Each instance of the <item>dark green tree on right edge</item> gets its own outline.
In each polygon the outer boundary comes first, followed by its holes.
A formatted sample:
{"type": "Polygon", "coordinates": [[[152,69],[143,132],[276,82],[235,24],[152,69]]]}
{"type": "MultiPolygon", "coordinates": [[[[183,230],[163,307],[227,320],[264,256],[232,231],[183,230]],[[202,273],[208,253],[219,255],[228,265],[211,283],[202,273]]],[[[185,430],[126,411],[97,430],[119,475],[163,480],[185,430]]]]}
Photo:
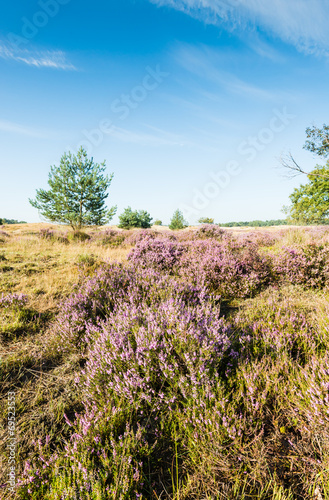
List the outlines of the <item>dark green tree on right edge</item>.
{"type": "Polygon", "coordinates": [[[316,166],[316,168],[307,175],[309,182],[306,184],[296,188],[290,196],[292,204],[290,207],[285,207],[284,211],[288,216],[288,220],[289,220],[298,224],[329,224],[329,161],[323,166],[316,166]]]}
{"type": "MultiPolygon", "coordinates": [[[[282,165],[289,170],[293,177],[299,174],[305,174],[308,179],[308,183],[297,188],[293,192],[290,196],[292,205],[288,207],[284,207],[283,212],[288,216],[288,222],[300,224],[329,224],[329,161],[324,165],[318,165],[310,172],[305,171],[290,154],[281,161],[282,165]]],[[[306,135],[307,139],[304,145],[304,149],[322,158],[329,158],[329,126],[324,124],[321,129],[314,126],[306,128],[306,135]]]]}
{"type": "Polygon", "coordinates": [[[184,229],[184,228],[188,227],[188,222],[184,220],[184,217],[182,212],[178,209],[174,212],[170,222],[169,229],[174,230],[184,229]]]}

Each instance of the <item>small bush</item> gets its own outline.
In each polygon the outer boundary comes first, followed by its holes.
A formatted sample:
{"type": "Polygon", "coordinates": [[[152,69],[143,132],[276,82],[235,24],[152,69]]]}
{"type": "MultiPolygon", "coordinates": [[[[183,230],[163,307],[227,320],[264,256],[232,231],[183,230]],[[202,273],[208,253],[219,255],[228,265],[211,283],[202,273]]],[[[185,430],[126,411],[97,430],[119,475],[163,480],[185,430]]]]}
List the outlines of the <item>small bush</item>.
{"type": "Polygon", "coordinates": [[[157,239],[147,238],[137,243],[135,247],[128,256],[128,260],[129,260],[139,267],[144,268],[153,268],[164,271],[172,271],[174,266],[178,263],[179,259],[183,252],[183,248],[182,245],[175,243],[167,239],[157,239]]]}
{"type": "Polygon", "coordinates": [[[225,230],[220,228],[219,226],[207,223],[208,224],[204,224],[194,232],[194,237],[199,239],[206,238],[222,239],[224,236],[228,234],[225,230]]]}
{"type": "Polygon", "coordinates": [[[156,225],[162,226],[160,225],[162,225],[162,221],[158,219],[156,220],[155,220],[153,224],[156,225]]]}
{"type": "Polygon", "coordinates": [[[41,228],[39,232],[39,234],[40,238],[49,240],[53,238],[54,234],[54,231],[49,229],[50,228],[44,228],[46,229],[41,228]]]}
{"type": "Polygon", "coordinates": [[[141,241],[145,239],[152,239],[161,237],[158,232],[150,230],[151,229],[144,229],[140,231],[135,231],[126,236],[126,237],[125,241],[128,246],[132,246],[136,245],[139,241],[141,241]]]}
{"type": "Polygon", "coordinates": [[[68,240],[71,241],[75,242],[79,241],[80,242],[84,242],[91,239],[90,235],[82,231],[74,231],[69,233],[68,234],[68,240]]]}
{"type": "Polygon", "coordinates": [[[302,247],[290,248],[284,248],[282,252],[275,257],[275,271],[285,280],[293,284],[298,284],[313,288],[322,288],[329,285],[329,247],[327,246],[312,244],[308,244],[302,247]]]}
{"type": "Polygon", "coordinates": [[[271,281],[271,268],[269,259],[260,255],[255,245],[250,245],[246,246],[233,241],[228,241],[221,243],[211,239],[209,240],[192,242],[188,244],[188,251],[183,254],[181,258],[178,273],[188,281],[194,283],[198,286],[205,286],[210,291],[219,295],[225,299],[243,298],[252,296],[259,291],[271,281]]]}
{"type": "Polygon", "coordinates": [[[138,228],[150,228],[151,224],[152,218],[148,212],[144,210],[136,211],[132,211],[131,207],[127,207],[121,215],[119,215],[119,219],[120,223],[119,223],[118,227],[123,229],[138,228]]]}
{"type": "Polygon", "coordinates": [[[39,233],[39,237],[46,240],[54,242],[57,241],[63,243],[68,243],[68,239],[66,235],[64,234],[59,233],[49,229],[50,228],[46,228],[44,229],[40,229],[39,233]]]}
{"type": "Polygon", "coordinates": [[[101,240],[101,244],[105,246],[116,247],[117,247],[123,244],[125,240],[126,236],[121,232],[116,231],[112,229],[108,230],[106,230],[103,234],[102,232],[101,240]]]}
{"type": "Polygon", "coordinates": [[[200,218],[198,222],[202,224],[214,224],[214,220],[215,219],[211,218],[203,217],[205,218],[200,218]]]}

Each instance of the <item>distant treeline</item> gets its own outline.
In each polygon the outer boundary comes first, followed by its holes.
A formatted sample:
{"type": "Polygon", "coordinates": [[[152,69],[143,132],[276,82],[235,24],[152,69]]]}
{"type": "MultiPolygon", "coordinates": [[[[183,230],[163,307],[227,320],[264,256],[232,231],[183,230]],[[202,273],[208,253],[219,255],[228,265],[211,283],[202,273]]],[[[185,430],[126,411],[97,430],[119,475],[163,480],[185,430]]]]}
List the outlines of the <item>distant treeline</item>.
{"type": "Polygon", "coordinates": [[[283,225],[288,225],[288,223],[286,219],[280,220],[268,220],[264,221],[258,220],[243,222],[237,222],[221,223],[217,224],[222,227],[245,227],[243,226],[254,227],[274,226],[283,225]]]}
{"type": "Polygon", "coordinates": [[[23,224],[28,223],[25,221],[20,221],[12,219],[0,218],[0,225],[7,224],[23,224]]]}

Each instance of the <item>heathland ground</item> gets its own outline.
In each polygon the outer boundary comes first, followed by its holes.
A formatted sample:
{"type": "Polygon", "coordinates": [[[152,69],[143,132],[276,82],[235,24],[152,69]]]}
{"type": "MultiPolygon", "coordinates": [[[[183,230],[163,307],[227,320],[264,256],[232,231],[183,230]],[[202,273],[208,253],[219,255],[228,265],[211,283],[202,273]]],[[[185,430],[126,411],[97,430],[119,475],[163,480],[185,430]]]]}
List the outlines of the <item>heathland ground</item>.
{"type": "Polygon", "coordinates": [[[74,232],[68,228],[44,224],[5,225],[0,230],[0,307],[1,449],[0,498],[12,498],[8,476],[8,422],[7,393],[15,392],[15,465],[16,497],[22,499],[122,499],[138,498],[185,499],[253,498],[270,499],[329,499],[329,334],[328,303],[329,263],[329,227],[222,228],[209,225],[175,232],[159,226],[148,230],[123,231],[113,227],[74,232]]]}

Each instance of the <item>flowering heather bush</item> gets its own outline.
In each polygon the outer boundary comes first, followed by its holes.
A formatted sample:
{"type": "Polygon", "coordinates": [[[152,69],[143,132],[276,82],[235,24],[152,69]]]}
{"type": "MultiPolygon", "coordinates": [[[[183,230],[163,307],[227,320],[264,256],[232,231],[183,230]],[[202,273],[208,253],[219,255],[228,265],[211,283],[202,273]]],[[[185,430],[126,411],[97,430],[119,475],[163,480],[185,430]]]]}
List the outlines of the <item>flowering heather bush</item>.
{"type": "Polygon", "coordinates": [[[54,335],[58,335],[60,339],[59,351],[76,350],[83,352],[87,346],[95,339],[109,316],[114,313],[117,308],[126,303],[131,307],[146,303],[161,304],[163,300],[174,297],[179,297],[186,303],[196,305],[205,299],[208,295],[204,288],[199,288],[186,284],[178,282],[174,279],[150,268],[138,273],[134,267],[127,267],[117,264],[112,264],[98,270],[92,278],[77,286],[79,290],[63,303],[52,328],[54,335]]]}
{"type": "Polygon", "coordinates": [[[53,326],[54,334],[59,336],[61,341],[58,350],[63,351],[70,349],[84,350],[86,343],[86,335],[93,335],[101,323],[114,308],[117,302],[125,299],[129,287],[134,278],[133,273],[119,265],[112,265],[107,268],[100,268],[96,273],[94,277],[86,281],[80,285],[76,285],[78,291],[62,304],[59,315],[57,317],[53,326]]]}
{"type": "MultiPolygon", "coordinates": [[[[230,346],[229,334],[231,330],[219,316],[219,309],[204,290],[177,283],[151,270],[147,273],[140,274],[135,270],[114,265],[101,271],[82,288],[67,304],[56,327],[67,347],[73,344],[73,349],[83,330],[85,343],[89,346],[87,363],[77,382],[84,390],[85,413],[77,418],[75,425],[77,430],[66,450],[68,458],[75,473],[75,479],[84,491],[94,491],[95,484],[113,493],[116,487],[114,471],[119,469],[117,454],[121,451],[120,440],[124,443],[124,453],[133,446],[129,453],[126,473],[120,472],[125,481],[120,480],[121,493],[127,495],[138,491],[143,469],[143,459],[159,451],[159,446],[168,446],[169,430],[165,429],[167,417],[174,411],[179,411],[202,390],[210,390],[217,382],[224,356],[230,346]],[[87,443],[92,445],[99,469],[83,467],[82,456],[89,453],[87,443]],[[128,423],[129,415],[134,417],[134,430],[128,423]],[[131,457],[136,454],[138,448],[139,463],[131,457]],[[126,428],[118,433],[124,422],[126,428]]],[[[33,475],[33,485],[39,486],[51,472],[47,466],[44,470],[37,466],[38,475],[30,468],[27,473],[33,475]]]]}
{"type": "Polygon", "coordinates": [[[167,239],[159,239],[147,238],[138,242],[135,247],[131,252],[128,257],[136,266],[143,268],[147,268],[151,267],[160,270],[170,272],[178,262],[184,250],[182,245],[167,239]]]}
{"type": "Polygon", "coordinates": [[[126,244],[130,246],[134,246],[135,245],[139,242],[144,240],[145,239],[153,239],[161,237],[161,232],[160,234],[155,231],[151,229],[143,229],[139,231],[132,231],[134,232],[128,231],[126,233],[126,244]]]}
{"type": "Polygon", "coordinates": [[[281,253],[274,259],[276,272],[291,283],[304,285],[313,288],[322,288],[329,285],[329,246],[317,245],[313,243],[301,247],[289,248],[283,248],[281,253]]]}
{"type": "Polygon", "coordinates": [[[28,298],[26,295],[22,294],[13,293],[13,294],[4,295],[3,293],[1,297],[0,298],[0,307],[9,308],[9,307],[13,307],[17,308],[22,307],[28,302],[28,298]]]}
{"type": "Polygon", "coordinates": [[[244,246],[234,241],[222,243],[212,240],[197,241],[189,245],[188,251],[184,253],[180,261],[179,275],[192,282],[206,287],[211,291],[221,295],[224,298],[247,297],[252,295],[258,291],[270,281],[271,275],[270,263],[266,257],[260,256],[255,245],[244,246]]]}
{"type": "MultiPolygon", "coordinates": [[[[183,299],[173,296],[159,303],[156,299],[149,304],[133,305],[132,301],[121,304],[102,326],[101,330],[90,351],[84,375],[88,401],[96,403],[110,397],[114,393],[119,400],[126,399],[132,407],[143,408],[145,404],[155,403],[154,411],[169,407],[178,399],[185,398],[201,385],[215,383],[217,369],[225,351],[230,344],[227,334],[227,328],[219,317],[217,308],[206,301],[198,305],[186,305],[183,299]]],[[[199,293],[195,291],[195,300],[199,300],[199,293]]]]}
{"type": "Polygon", "coordinates": [[[242,244],[242,242],[245,244],[251,243],[257,245],[257,247],[270,247],[274,245],[278,240],[279,239],[277,234],[272,234],[266,231],[260,232],[256,231],[258,232],[254,232],[244,233],[240,235],[239,240],[242,244]]]}
{"type": "Polygon", "coordinates": [[[101,245],[113,247],[119,246],[123,244],[126,238],[126,232],[113,229],[107,229],[104,231],[98,231],[91,234],[91,242],[99,243],[101,245]]]}
{"type": "Polygon", "coordinates": [[[329,427],[328,429],[329,418],[329,358],[327,354],[323,357],[318,357],[312,356],[308,364],[303,369],[294,371],[294,390],[291,399],[286,392],[286,404],[293,414],[295,422],[305,433],[310,433],[315,432],[320,434],[323,443],[329,451],[329,427]]]}
{"type": "Polygon", "coordinates": [[[48,228],[43,229],[41,228],[39,232],[39,237],[46,240],[53,241],[58,241],[64,243],[68,243],[68,240],[67,233],[63,234],[52,230],[48,228]]]}
{"type": "Polygon", "coordinates": [[[221,239],[225,237],[228,237],[228,232],[216,225],[212,224],[204,224],[194,231],[194,238],[198,239],[209,238],[217,239],[221,239]]]}
{"type": "Polygon", "coordinates": [[[248,309],[237,314],[234,323],[237,329],[236,334],[237,341],[241,345],[235,348],[240,352],[241,356],[251,358],[260,358],[267,354],[271,354],[272,360],[286,352],[292,359],[296,358],[301,363],[320,348],[322,344],[322,335],[311,325],[310,320],[305,313],[299,310],[288,300],[281,303],[270,298],[265,304],[261,304],[250,312],[248,309]]]}
{"type": "Polygon", "coordinates": [[[40,238],[45,239],[52,239],[54,235],[54,231],[49,229],[50,228],[44,228],[46,229],[41,228],[39,232],[39,234],[40,238]]]}

